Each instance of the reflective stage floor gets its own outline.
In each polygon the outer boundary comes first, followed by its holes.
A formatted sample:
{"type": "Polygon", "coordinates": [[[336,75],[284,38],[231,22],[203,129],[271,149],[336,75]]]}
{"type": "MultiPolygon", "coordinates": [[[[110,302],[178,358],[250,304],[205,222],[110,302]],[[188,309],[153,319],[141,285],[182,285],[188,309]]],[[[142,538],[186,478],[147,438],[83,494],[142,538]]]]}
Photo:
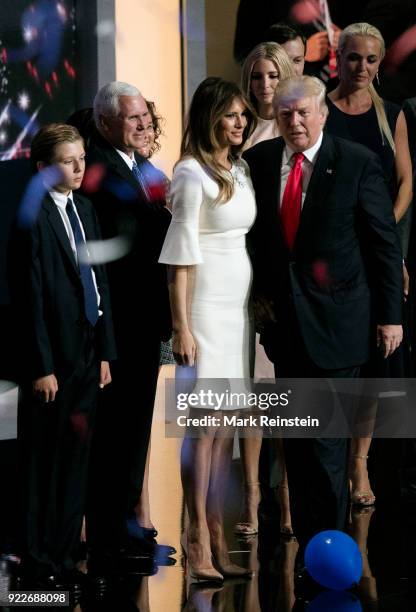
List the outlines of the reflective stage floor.
{"type": "MultiPolygon", "coordinates": [[[[386,612],[409,612],[416,609],[416,497],[403,499],[393,481],[392,459],[398,448],[396,441],[385,441],[391,444],[374,452],[383,453],[386,467],[376,483],[377,503],[375,508],[351,512],[349,531],[357,542],[363,555],[363,576],[357,589],[350,595],[341,594],[337,597],[323,593],[296,599],[294,591],[294,568],[297,546],[295,541],[282,541],[279,536],[279,519],[261,524],[260,534],[245,540],[237,540],[233,533],[233,526],[238,519],[242,503],[240,466],[237,458],[233,462],[226,514],[227,538],[233,561],[254,570],[252,580],[226,580],[222,586],[189,584],[186,577],[180,543],[184,512],[179,470],[180,440],[165,438],[164,407],[164,376],[173,376],[173,366],[163,366],[159,383],[152,437],[150,479],[150,499],[152,520],[158,530],[158,543],[173,545],[177,550],[174,565],[143,568],[143,574],[136,574],[111,585],[105,597],[82,601],[72,608],[78,612],[108,610],[118,612],[139,610],[143,612],[178,612],[182,610],[197,612],[287,612],[294,610],[341,612],[375,611],[386,612]]],[[[0,446],[0,464],[3,475],[7,469],[7,461],[13,461],[13,441],[1,441],[0,446]]],[[[7,521],[7,479],[3,479],[0,512],[1,521],[7,521]]],[[[2,405],[0,400],[0,421],[2,405]]]]}

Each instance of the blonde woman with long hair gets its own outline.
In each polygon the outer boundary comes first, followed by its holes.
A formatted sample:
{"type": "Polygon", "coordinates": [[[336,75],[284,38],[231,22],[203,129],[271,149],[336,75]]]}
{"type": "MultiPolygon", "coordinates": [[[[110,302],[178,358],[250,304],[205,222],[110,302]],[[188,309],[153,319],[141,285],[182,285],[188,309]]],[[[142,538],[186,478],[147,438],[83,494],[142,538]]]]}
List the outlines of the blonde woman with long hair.
{"type": "Polygon", "coordinates": [[[252,104],[256,111],[258,120],[256,128],[245,144],[245,150],[259,142],[279,136],[277,125],[275,120],[272,101],[275,89],[280,80],[294,76],[295,72],[293,64],[285,50],[281,45],[273,42],[266,42],[258,45],[250,52],[243,64],[242,71],[241,86],[245,94],[252,104]]]}
{"type": "MultiPolygon", "coordinates": [[[[402,220],[409,206],[412,196],[412,170],[408,144],[406,120],[399,106],[382,99],[377,92],[373,81],[378,81],[378,71],[385,54],[385,43],[379,30],[368,23],[354,23],[345,28],[340,35],[337,56],[340,83],[328,96],[329,115],[325,126],[329,133],[363,144],[379,155],[380,160],[394,205],[394,213],[400,234],[402,220]]],[[[367,468],[367,458],[371,442],[371,437],[353,439],[351,443],[350,462],[351,496],[352,502],[358,505],[365,506],[374,504],[375,496],[370,485],[367,468]]],[[[362,377],[404,377],[403,354],[400,349],[388,358],[384,358],[380,351],[372,356],[369,363],[362,370],[362,377]]]]}

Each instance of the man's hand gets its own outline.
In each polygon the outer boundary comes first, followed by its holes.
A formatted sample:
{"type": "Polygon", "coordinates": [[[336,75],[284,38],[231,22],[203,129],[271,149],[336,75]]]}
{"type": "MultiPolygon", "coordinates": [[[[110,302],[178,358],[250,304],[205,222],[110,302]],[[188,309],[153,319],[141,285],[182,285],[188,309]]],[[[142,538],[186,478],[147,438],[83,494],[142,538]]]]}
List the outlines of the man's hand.
{"type": "Polygon", "coordinates": [[[52,374],[39,378],[33,381],[32,385],[33,393],[46,403],[54,401],[56,394],[58,390],[58,385],[57,380],[54,374],[52,374]]]}
{"type": "Polygon", "coordinates": [[[182,365],[193,366],[196,358],[196,345],[193,337],[189,329],[177,331],[173,330],[172,351],[175,359],[178,365],[182,365]]]}
{"type": "Polygon", "coordinates": [[[254,306],[254,314],[255,320],[258,325],[264,325],[271,322],[276,322],[272,301],[263,296],[260,295],[255,298],[253,306],[254,306]]]}
{"type": "Polygon", "coordinates": [[[393,353],[398,347],[401,343],[403,338],[403,329],[401,325],[377,325],[377,346],[382,350],[384,358],[386,358],[393,354],[393,353]]]}
{"type": "Polygon", "coordinates": [[[100,370],[100,381],[99,386],[102,390],[107,384],[111,383],[112,379],[110,370],[110,366],[108,361],[101,361],[100,370]]]}

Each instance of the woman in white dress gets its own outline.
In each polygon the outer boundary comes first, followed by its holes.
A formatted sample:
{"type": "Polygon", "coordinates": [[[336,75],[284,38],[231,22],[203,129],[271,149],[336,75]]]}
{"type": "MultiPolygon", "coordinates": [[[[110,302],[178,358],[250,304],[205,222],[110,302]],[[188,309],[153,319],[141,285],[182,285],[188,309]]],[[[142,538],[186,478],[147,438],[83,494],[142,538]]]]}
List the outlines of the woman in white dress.
{"type": "MultiPolygon", "coordinates": [[[[171,265],[170,291],[173,326],[173,352],[179,365],[196,367],[197,385],[203,387],[203,379],[214,378],[240,379],[249,377],[250,339],[251,335],[248,306],[252,278],[251,264],[246,248],[246,235],[254,221],[256,213],[254,193],[247,164],[238,157],[245,142],[255,125],[254,113],[238,86],[215,77],[204,80],[197,89],[190,105],[188,121],[181,147],[181,158],[174,170],[170,194],[173,218],[161,253],[160,261],[171,265]]],[[[200,437],[186,436],[182,445],[181,474],[190,525],[182,538],[189,566],[188,575],[195,580],[222,580],[227,577],[252,576],[250,571],[231,563],[224,535],[223,506],[228,473],[232,455],[232,436],[220,435],[220,430],[209,426],[200,437]]],[[[202,417],[203,408],[195,408],[193,412],[202,417]]]]}
{"type": "MultiPolygon", "coordinates": [[[[283,46],[273,42],[265,42],[254,47],[245,60],[242,69],[242,89],[254,106],[258,116],[257,126],[253,133],[244,145],[245,150],[262,141],[278,137],[279,133],[272,104],[275,89],[280,80],[294,76],[295,72],[294,66],[283,46]]],[[[252,429],[249,437],[240,437],[239,441],[242,464],[245,496],[242,512],[239,520],[234,529],[237,534],[244,536],[249,536],[258,533],[258,522],[257,513],[260,500],[259,461],[262,439],[261,435],[252,429]]],[[[284,468],[283,448],[278,440],[277,452],[282,475],[278,491],[281,513],[280,528],[282,533],[290,534],[292,530],[290,514],[286,472],[284,468]]],[[[268,359],[257,334],[255,352],[255,378],[274,379],[274,366],[268,359]]]]}

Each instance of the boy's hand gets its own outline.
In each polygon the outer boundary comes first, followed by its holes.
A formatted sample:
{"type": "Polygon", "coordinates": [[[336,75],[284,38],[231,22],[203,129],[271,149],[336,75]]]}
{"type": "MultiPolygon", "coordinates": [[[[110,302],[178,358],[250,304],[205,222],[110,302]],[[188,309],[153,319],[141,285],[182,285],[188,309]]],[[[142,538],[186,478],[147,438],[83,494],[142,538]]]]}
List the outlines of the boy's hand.
{"type": "Polygon", "coordinates": [[[100,372],[100,381],[99,386],[101,389],[103,388],[112,381],[109,362],[107,361],[101,361],[100,372]]]}
{"type": "Polygon", "coordinates": [[[54,373],[34,380],[32,384],[33,392],[36,395],[46,403],[54,401],[56,394],[58,390],[58,383],[54,373]]]}

